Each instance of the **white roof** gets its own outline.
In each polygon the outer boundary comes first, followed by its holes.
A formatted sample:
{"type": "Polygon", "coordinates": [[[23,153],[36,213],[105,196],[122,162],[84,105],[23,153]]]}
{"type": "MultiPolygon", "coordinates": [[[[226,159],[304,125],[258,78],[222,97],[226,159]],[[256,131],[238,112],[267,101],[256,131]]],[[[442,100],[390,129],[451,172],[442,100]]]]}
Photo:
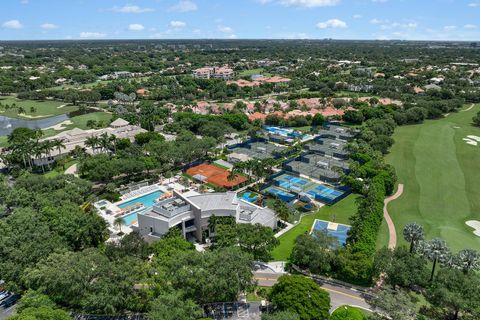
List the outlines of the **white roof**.
{"type": "Polygon", "coordinates": [[[119,118],[117,119],[110,124],[110,126],[115,127],[119,127],[129,125],[129,122],[123,119],[119,118]]]}

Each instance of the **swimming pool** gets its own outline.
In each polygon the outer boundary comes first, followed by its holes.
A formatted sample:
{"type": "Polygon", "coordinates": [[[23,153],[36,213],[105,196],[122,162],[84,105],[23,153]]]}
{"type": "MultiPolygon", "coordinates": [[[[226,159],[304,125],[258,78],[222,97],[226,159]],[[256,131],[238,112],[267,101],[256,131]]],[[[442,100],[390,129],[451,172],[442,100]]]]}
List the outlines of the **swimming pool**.
{"type": "Polygon", "coordinates": [[[150,193],[134,199],[128,201],[117,205],[121,209],[123,209],[136,204],[141,203],[143,207],[132,213],[130,213],[122,217],[124,221],[125,225],[129,226],[137,221],[137,213],[142,210],[144,210],[151,207],[155,204],[155,200],[159,199],[164,193],[160,191],[156,191],[151,193],[150,193]]]}

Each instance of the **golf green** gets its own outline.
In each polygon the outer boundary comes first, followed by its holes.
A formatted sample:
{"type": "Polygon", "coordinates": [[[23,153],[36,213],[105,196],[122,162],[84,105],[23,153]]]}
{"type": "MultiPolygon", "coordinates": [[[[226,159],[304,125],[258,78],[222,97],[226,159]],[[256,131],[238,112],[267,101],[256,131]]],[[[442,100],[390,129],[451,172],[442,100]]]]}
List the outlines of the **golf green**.
{"type": "MultiPolygon", "coordinates": [[[[449,114],[445,118],[437,120],[429,120],[420,125],[402,126],[397,128],[393,137],[395,142],[390,153],[385,159],[396,168],[399,183],[404,183],[404,193],[400,198],[390,203],[388,208],[396,227],[397,237],[400,244],[404,243],[402,232],[403,228],[407,223],[416,222],[424,226],[427,239],[439,237],[446,240],[451,249],[455,251],[466,248],[480,249],[480,237],[474,235],[473,230],[464,223],[469,220],[480,220],[480,140],[477,146],[467,144],[465,140],[469,136],[480,137],[480,128],[472,127],[471,122],[472,118],[480,109],[479,105],[465,107],[461,112],[449,114]]],[[[385,246],[388,237],[381,236],[387,231],[384,223],[379,240],[379,246],[385,246]]]]}

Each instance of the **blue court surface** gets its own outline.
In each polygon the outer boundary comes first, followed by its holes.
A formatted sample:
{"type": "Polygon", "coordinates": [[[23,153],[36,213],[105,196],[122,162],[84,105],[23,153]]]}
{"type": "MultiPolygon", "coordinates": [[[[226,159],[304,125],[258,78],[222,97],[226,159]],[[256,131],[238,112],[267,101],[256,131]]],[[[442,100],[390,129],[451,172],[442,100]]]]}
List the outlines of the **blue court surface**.
{"type": "Polygon", "coordinates": [[[296,196],[293,194],[280,189],[274,186],[270,186],[265,189],[263,189],[263,192],[273,195],[277,197],[281,200],[285,202],[290,202],[295,199],[296,199],[296,196]]]}
{"type": "Polygon", "coordinates": [[[302,137],[302,134],[293,130],[293,129],[286,128],[272,127],[268,126],[264,128],[267,132],[285,137],[295,138],[298,137],[302,137]]]}
{"type": "Polygon", "coordinates": [[[329,204],[335,203],[337,199],[344,196],[344,192],[327,186],[316,183],[307,179],[302,178],[291,175],[285,173],[273,179],[276,185],[288,191],[291,191],[298,194],[305,194],[315,200],[329,204]]]}
{"type": "Polygon", "coordinates": [[[348,235],[348,231],[350,230],[351,226],[346,225],[323,220],[316,219],[313,224],[312,228],[310,232],[311,234],[315,231],[321,231],[325,232],[330,236],[335,237],[338,241],[340,245],[345,246],[348,235]]]}

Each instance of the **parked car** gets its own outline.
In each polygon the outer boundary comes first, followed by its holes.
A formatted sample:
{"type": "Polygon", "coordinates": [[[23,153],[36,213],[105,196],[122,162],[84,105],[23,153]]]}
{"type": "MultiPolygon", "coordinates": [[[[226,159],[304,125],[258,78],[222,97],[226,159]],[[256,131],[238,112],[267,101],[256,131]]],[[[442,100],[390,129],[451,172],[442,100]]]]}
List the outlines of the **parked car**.
{"type": "Polygon", "coordinates": [[[0,304],[3,308],[8,308],[12,306],[19,300],[21,296],[17,294],[12,294],[7,298],[3,300],[0,304]]]}
{"type": "Polygon", "coordinates": [[[1,293],[0,291],[0,302],[9,297],[10,295],[10,293],[6,291],[2,291],[1,293]]]}

